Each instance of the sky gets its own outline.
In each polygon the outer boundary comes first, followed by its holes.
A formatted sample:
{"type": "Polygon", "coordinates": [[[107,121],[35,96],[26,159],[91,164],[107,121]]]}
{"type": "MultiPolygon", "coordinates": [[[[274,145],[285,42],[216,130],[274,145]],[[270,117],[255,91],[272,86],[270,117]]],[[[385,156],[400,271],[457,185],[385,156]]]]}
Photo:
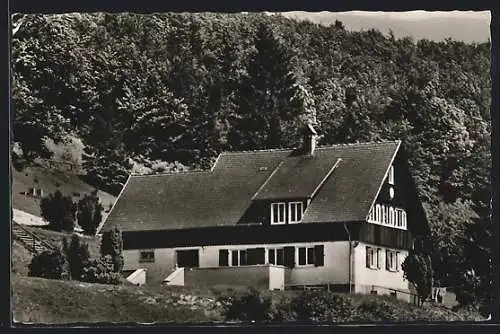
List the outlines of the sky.
{"type": "Polygon", "coordinates": [[[296,11],[280,13],[287,17],[302,20],[306,19],[313,22],[328,25],[333,24],[336,20],[340,20],[348,30],[365,30],[373,28],[379,30],[383,33],[388,33],[390,28],[397,38],[408,36],[412,36],[416,40],[425,38],[438,41],[450,38],[466,42],[486,42],[490,37],[490,25],[491,15],[489,11],[460,11],[438,12],[419,11],[403,12],[373,12],[361,11],[339,12],[305,12],[296,11]]]}

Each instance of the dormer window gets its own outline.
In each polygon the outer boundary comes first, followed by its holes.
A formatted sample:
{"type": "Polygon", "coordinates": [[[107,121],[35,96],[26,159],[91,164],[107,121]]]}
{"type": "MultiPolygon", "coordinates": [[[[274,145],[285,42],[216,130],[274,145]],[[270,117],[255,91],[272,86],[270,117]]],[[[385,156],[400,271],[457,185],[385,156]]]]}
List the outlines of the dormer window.
{"type": "Polygon", "coordinates": [[[296,201],[292,202],[281,202],[271,203],[271,225],[284,224],[290,224],[299,223],[302,219],[303,214],[304,210],[304,203],[301,201],[296,201]]]}
{"type": "Polygon", "coordinates": [[[290,202],[289,205],[289,223],[298,223],[302,219],[303,209],[303,203],[301,202],[290,202]]]}
{"type": "Polygon", "coordinates": [[[390,185],[394,185],[394,167],[392,164],[389,170],[388,178],[388,182],[390,185]]]}
{"type": "Polygon", "coordinates": [[[282,202],[278,203],[272,203],[271,206],[271,224],[285,224],[286,222],[286,211],[285,213],[286,207],[286,203],[282,202]]]}

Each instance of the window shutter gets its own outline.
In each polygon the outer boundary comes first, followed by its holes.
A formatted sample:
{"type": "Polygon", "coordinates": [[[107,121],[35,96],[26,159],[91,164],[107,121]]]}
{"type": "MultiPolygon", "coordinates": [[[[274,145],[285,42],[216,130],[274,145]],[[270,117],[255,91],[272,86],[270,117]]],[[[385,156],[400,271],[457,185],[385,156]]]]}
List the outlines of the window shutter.
{"type": "Polygon", "coordinates": [[[388,250],[386,250],[386,270],[390,270],[390,251],[388,250]]]}
{"type": "Polygon", "coordinates": [[[293,268],[295,265],[295,247],[284,247],[284,265],[288,267],[293,268]]]}
{"type": "Polygon", "coordinates": [[[370,264],[371,260],[370,262],[370,247],[366,246],[366,268],[370,268],[371,267],[370,264]]]}
{"type": "Polygon", "coordinates": [[[264,264],[265,262],[265,252],[264,248],[254,248],[252,249],[248,249],[247,252],[247,265],[264,264]]]}
{"type": "Polygon", "coordinates": [[[314,247],[314,258],[315,266],[324,266],[324,246],[322,245],[317,245],[315,246],[314,247]]]}
{"type": "Polygon", "coordinates": [[[245,250],[240,250],[240,260],[239,258],[240,262],[240,266],[243,266],[248,264],[247,261],[247,251],[245,250]]]}
{"type": "Polygon", "coordinates": [[[219,266],[228,266],[229,264],[229,251],[224,249],[220,249],[222,250],[219,250],[219,266]]]}

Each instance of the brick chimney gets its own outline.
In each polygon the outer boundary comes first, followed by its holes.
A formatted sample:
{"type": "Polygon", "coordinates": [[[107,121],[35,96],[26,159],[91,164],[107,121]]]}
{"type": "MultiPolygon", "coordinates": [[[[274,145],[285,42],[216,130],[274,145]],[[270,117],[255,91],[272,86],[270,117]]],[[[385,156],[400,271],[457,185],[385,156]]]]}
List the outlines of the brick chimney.
{"type": "Polygon", "coordinates": [[[313,128],[312,124],[309,123],[304,126],[303,131],[303,154],[306,155],[314,155],[314,153],[316,146],[317,131],[313,128]]]}

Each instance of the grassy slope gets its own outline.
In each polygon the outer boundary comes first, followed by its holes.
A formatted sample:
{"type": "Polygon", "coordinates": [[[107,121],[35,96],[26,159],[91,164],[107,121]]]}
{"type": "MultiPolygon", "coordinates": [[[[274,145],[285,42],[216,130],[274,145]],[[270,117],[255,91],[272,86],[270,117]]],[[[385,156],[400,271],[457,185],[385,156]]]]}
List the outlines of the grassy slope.
{"type": "MultiPolygon", "coordinates": [[[[70,173],[42,167],[29,167],[22,171],[18,171],[12,168],[12,207],[40,217],[40,208],[39,199],[26,196],[20,193],[29,190],[29,188],[35,187],[43,189],[45,195],[59,190],[65,195],[71,195],[76,192],[80,193],[80,197],[73,196],[73,200],[77,201],[86,194],[90,193],[94,188],[82,181],[77,175],[70,173]],[[38,184],[33,181],[36,179],[38,180],[38,184]]],[[[109,205],[115,202],[115,197],[99,190],[98,195],[104,208],[108,209],[109,205]]]]}
{"type": "Polygon", "coordinates": [[[12,266],[11,271],[16,274],[23,275],[27,275],[28,271],[28,266],[31,261],[32,255],[27,249],[14,239],[12,245],[11,257],[12,259],[12,266]]]}
{"type": "Polygon", "coordinates": [[[143,323],[160,322],[208,322],[221,320],[220,316],[209,308],[200,304],[193,306],[178,303],[180,295],[167,291],[160,293],[154,293],[145,288],[124,285],[118,286],[82,283],[83,282],[49,280],[13,275],[12,280],[13,297],[12,301],[14,322],[47,323],[105,322],[139,322],[143,323]]]}
{"type": "MultiPolygon", "coordinates": [[[[57,232],[37,227],[24,226],[24,228],[36,234],[40,238],[48,243],[57,247],[61,247],[64,238],[70,240],[71,234],[61,232],[57,232]]],[[[89,248],[90,255],[93,259],[100,256],[100,241],[96,237],[84,236],[79,236],[81,241],[87,244],[89,248]]]]}
{"type": "MultiPolygon", "coordinates": [[[[13,313],[15,322],[33,323],[117,322],[135,323],[170,322],[224,322],[223,312],[212,291],[198,291],[185,288],[179,290],[168,287],[139,287],[128,285],[118,286],[86,283],[74,281],[62,281],[28,277],[14,274],[12,279],[13,297],[13,313]]],[[[349,297],[356,304],[373,301],[377,302],[377,313],[361,315],[362,322],[397,321],[445,321],[478,320],[474,315],[460,315],[445,308],[428,305],[422,308],[386,297],[365,295],[353,295],[349,297]]],[[[270,292],[275,300],[291,298],[291,293],[270,292]]]]}

